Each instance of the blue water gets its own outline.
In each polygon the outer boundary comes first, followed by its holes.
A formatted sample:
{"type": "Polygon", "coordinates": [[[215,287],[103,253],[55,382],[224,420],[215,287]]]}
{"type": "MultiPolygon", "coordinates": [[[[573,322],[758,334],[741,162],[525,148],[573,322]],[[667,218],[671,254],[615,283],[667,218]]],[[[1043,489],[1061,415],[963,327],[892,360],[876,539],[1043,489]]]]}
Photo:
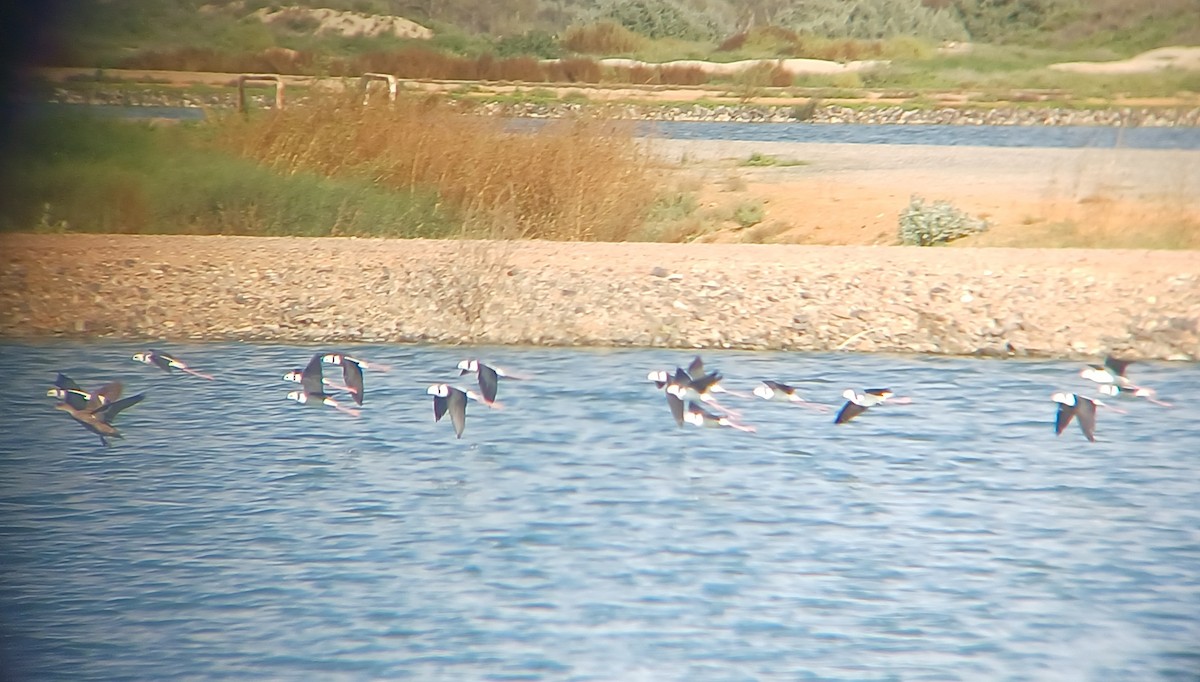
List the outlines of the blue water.
{"type": "Polygon", "coordinates": [[[6,663],[19,680],[213,679],[610,680],[1188,680],[1200,677],[1200,406],[1186,400],[1200,383],[1200,365],[1135,363],[1129,373],[1176,407],[1129,401],[1099,415],[1098,442],[1089,444],[1075,426],[1054,436],[1052,390],[1086,390],[1077,363],[893,356],[706,352],[731,389],[748,392],[764,378],[795,381],[809,399],[837,408],[843,388],[888,385],[913,403],[876,406],[849,425],[833,426],[831,413],[733,396],[726,399],[758,433],[677,427],[645,372],[690,361],[679,351],[370,346],[341,348],[392,369],[366,371],[367,400],[360,418],[288,401],[280,375],[307,362],[313,347],[247,344],[162,345],[217,380],[167,375],[128,359],[141,346],[107,343],[0,346],[6,437],[0,445],[0,602],[6,663]],[[117,419],[126,437],[107,450],[43,395],[60,369],[89,387],[117,378],[149,397],[117,419]],[[462,441],[445,421],[434,424],[426,385],[457,378],[456,362],[473,354],[530,376],[524,381],[501,380],[501,411],[471,403],[462,441]]]}
{"type": "Polygon", "coordinates": [[[668,139],[788,142],[1008,147],[1176,149],[1200,150],[1200,129],[1183,127],[1171,128],[1136,127],[1124,128],[1097,126],[1002,126],[865,124],[787,123],[663,122],[647,124],[648,130],[668,139]]]}
{"type": "MultiPolygon", "coordinates": [[[[658,136],[669,139],[786,142],[1008,147],[1169,149],[1200,150],[1200,128],[1072,126],[1004,126],[863,124],[706,122],[671,121],[667,122],[647,122],[641,126],[642,134],[658,136]]],[[[204,109],[179,107],[49,104],[27,106],[27,114],[33,115],[62,109],[88,112],[101,117],[146,118],[171,118],[190,121],[204,120],[204,109]]],[[[519,119],[512,122],[515,129],[536,128],[546,123],[541,119],[519,119]]]]}

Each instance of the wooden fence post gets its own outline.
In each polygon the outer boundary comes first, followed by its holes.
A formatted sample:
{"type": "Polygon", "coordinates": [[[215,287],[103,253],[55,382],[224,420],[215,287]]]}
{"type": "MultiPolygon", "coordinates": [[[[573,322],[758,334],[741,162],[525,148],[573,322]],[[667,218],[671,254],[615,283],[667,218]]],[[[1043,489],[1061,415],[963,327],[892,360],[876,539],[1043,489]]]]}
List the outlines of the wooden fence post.
{"type": "Polygon", "coordinates": [[[390,102],[395,102],[397,97],[398,87],[398,80],[394,75],[388,74],[367,72],[363,74],[360,79],[360,88],[363,92],[363,105],[367,104],[369,97],[369,88],[371,81],[376,80],[386,81],[388,85],[388,97],[390,102]]]}
{"type": "Polygon", "coordinates": [[[246,82],[273,82],[275,85],[275,105],[276,109],[283,110],[285,100],[284,96],[285,84],[281,76],[277,74],[242,74],[237,78],[238,90],[238,111],[243,113],[248,110],[245,86],[246,82]]]}

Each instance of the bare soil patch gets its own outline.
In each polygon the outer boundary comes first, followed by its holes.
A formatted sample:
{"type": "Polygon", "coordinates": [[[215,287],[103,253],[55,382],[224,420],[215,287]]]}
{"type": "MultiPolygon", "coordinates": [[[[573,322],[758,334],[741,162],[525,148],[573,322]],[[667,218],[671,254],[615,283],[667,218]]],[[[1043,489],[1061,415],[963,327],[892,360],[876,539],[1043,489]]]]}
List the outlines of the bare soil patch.
{"type": "Polygon", "coordinates": [[[657,151],[694,179],[703,207],[711,210],[759,201],[764,209],[763,228],[744,229],[728,222],[700,239],[706,242],[764,241],[778,243],[841,245],[885,245],[897,242],[898,216],[915,194],[929,200],[944,200],[993,224],[989,233],[962,240],[959,245],[1052,246],[1116,243],[1131,246],[1162,247],[1172,238],[1200,247],[1200,152],[1181,150],[1103,149],[1030,149],[901,145],[811,144],[759,142],[682,142],[663,140],[654,142],[657,151]],[[781,165],[762,168],[744,166],[753,153],[775,158],[781,165]],[[1072,240],[1065,240],[1063,225],[1070,226],[1072,240]]]}

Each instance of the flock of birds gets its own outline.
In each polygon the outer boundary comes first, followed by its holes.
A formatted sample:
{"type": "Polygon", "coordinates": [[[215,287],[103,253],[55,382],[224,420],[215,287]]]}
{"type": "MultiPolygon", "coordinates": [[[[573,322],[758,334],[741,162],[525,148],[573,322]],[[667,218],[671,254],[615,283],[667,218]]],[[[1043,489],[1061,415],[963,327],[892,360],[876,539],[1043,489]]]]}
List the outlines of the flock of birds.
{"type": "MultiPolygon", "coordinates": [[[[720,403],[717,394],[749,397],[723,388],[720,371],[707,371],[703,360],[697,355],[686,368],[652,371],[646,376],[664,395],[675,424],[755,432],[755,427],[740,422],[741,413],[720,403]]],[[[343,403],[343,392],[357,407],[364,404],[364,370],[387,371],[388,367],[338,352],[321,352],[313,355],[305,367],[283,374],[283,380],[300,384],[300,389],[289,392],[286,397],[301,404],[329,407],[357,417],[360,410],[343,403]],[[325,376],[325,364],[342,368],[341,384],[325,376]]],[[[47,395],[59,400],[55,405],[109,446],[109,439],[123,437],[112,423],[122,411],[143,401],[145,392],[122,398],[123,384],[114,380],[90,392],[60,371],[47,395]]],[[[492,409],[501,409],[497,397],[500,379],[522,379],[527,378],[471,358],[458,362],[459,377],[474,373],[479,392],[445,383],[431,384],[425,392],[432,397],[435,423],[448,414],[457,438],[461,438],[465,429],[467,404],[472,400],[492,409]]],[[[1108,397],[1142,399],[1163,406],[1171,406],[1157,398],[1154,390],[1134,383],[1125,374],[1132,361],[1108,356],[1103,364],[1086,366],[1079,375],[1095,383],[1100,394],[1108,397]]],[[[1055,429],[1058,436],[1076,419],[1087,440],[1095,442],[1096,413],[1100,407],[1121,411],[1093,397],[1061,391],[1050,396],[1057,405],[1055,429]]],[[[884,403],[908,403],[912,399],[896,396],[891,389],[877,388],[861,390],[847,389],[841,394],[845,400],[833,421],[841,425],[884,403]]],[[[828,412],[832,406],[805,400],[797,388],[779,381],[765,380],[753,390],[753,396],[766,400],[790,403],[821,412],[828,412]]],[[[215,377],[195,370],[180,359],[154,349],[134,354],[131,359],[170,373],[178,371],[211,381],[215,377]]]]}

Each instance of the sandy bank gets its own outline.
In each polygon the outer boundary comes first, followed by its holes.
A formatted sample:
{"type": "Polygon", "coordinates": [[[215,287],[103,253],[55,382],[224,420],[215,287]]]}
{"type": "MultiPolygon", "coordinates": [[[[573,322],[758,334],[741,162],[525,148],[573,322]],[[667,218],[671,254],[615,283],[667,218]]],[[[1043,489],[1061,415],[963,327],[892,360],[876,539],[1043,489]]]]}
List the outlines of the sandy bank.
{"type": "Polygon", "coordinates": [[[1112,351],[1145,358],[1200,359],[1200,255],[1192,252],[1159,252],[689,244],[585,244],[160,236],[9,235],[0,238],[0,336],[24,338],[54,336],[315,342],[348,341],[631,346],[866,351],[1010,355],[1093,356],[1112,351]]]}

